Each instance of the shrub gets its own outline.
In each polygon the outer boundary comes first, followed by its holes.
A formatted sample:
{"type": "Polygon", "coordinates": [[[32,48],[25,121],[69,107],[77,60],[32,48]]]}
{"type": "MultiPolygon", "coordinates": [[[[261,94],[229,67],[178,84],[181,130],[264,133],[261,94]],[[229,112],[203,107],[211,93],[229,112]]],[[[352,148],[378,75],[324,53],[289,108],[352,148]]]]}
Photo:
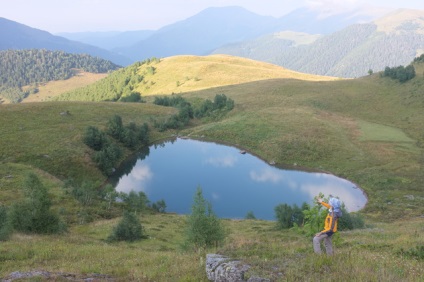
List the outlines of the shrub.
{"type": "Polygon", "coordinates": [[[136,92],[132,92],[130,95],[126,96],[122,96],[119,101],[124,102],[143,102],[141,97],[140,93],[136,92]]]}
{"type": "Polygon", "coordinates": [[[107,133],[115,139],[118,140],[122,140],[122,139],[124,132],[123,133],[124,129],[122,119],[119,115],[115,115],[108,121],[107,128],[107,133]]]}
{"type": "Polygon", "coordinates": [[[255,215],[254,215],[253,211],[250,211],[246,214],[245,219],[256,219],[255,215]]]}
{"type": "Polygon", "coordinates": [[[157,212],[162,213],[164,213],[166,209],[166,204],[164,200],[163,199],[158,201],[157,202],[152,204],[152,209],[157,212]]]}
{"type": "Polygon", "coordinates": [[[129,241],[131,242],[142,239],[144,237],[143,232],[143,228],[139,220],[135,214],[127,211],[125,211],[121,220],[113,230],[107,240],[111,242],[116,241],[129,241]]]}
{"type": "Polygon", "coordinates": [[[102,148],[102,150],[98,151],[93,155],[93,159],[96,163],[100,170],[106,175],[111,175],[115,166],[122,155],[122,151],[121,148],[116,145],[112,143],[109,143],[108,145],[102,148]]]}
{"type": "Polygon", "coordinates": [[[96,127],[92,126],[88,126],[84,134],[83,139],[84,144],[85,144],[94,150],[98,151],[102,149],[107,143],[108,142],[106,134],[104,133],[96,127]]]}
{"type": "Polygon", "coordinates": [[[295,203],[292,207],[287,204],[281,204],[275,207],[275,212],[277,220],[277,224],[278,228],[285,229],[291,228],[292,227],[296,225],[298,226],[303,224],[304,219],[304,215],[303,211],[309,209],[309,207],[305,202],[302,206],[303,207],[298,207],[295,203]]]}
{"type": "Polygon", "coordinates": [[[66,230],[66,227],[57,214],[52,212],[50,208],[51,206],[51,201],[46,188],[35,174],[29,173],[26,178],[23,186],[26,198],[23,200],[12,205],[9,216],[11,223],[16,230],[29,233],[58,233],[66,230]]]}

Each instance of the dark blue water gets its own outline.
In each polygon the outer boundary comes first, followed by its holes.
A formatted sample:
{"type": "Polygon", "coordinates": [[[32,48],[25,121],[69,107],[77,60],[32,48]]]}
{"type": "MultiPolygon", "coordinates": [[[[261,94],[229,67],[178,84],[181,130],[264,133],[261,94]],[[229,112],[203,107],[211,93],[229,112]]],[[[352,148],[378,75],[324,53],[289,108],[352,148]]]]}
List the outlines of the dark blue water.
{"type": "Polygon", "coordinates": [[[302,205],[303,202],[312,203],[313,198],[321,192],[327,196],[331,194],[340,197],[349,211],[356,211],[365,206],[366,198],[362,191],[351,182],[326,173],[315,173],[282,169],[272,166],[260,159],[248,153],[242,155],[239,149],[214,143],[193,140],[177,139],[151,147],[138,155],[117,171],[116,176],[110,180],[116,184],[116,190],[124,192],[137,191],[143,191],[152,203],[162,199],[166,201],[166,211],[181,214],[190,214],[194,195],[197,187],[201,187],[205,198],[210,202],[216,215],[222,218],[243,218],[251,210],[257,219],[275,220],[274,208],[282,203],[302,205]]]}

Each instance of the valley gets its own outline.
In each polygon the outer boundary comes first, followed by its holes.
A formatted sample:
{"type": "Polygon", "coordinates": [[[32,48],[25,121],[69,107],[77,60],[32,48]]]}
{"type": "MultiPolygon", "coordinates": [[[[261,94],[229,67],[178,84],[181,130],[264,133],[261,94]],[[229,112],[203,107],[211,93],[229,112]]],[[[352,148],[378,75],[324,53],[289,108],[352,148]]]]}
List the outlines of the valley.
{"type": "MultiPolygon", "coordinates": [[[[68,32],[52,33],[0,17],[0,268],[0,281],[22,273],[48,273],[52,276],[31,276],[14,281],[52,281],[93,279],[97,281],[208,281],[205,270],[207,254],[220,254],[250,265],[243,280],[265,278],[259,281],[421,281],[424,276],[424,111],[424,15],[422,10],[350,9],[324,15],[317,8],[307,7],[295,9],[280,18],[260,15],[238,6],[208,8],[186,18],[154,30],[68,32]],[[207,184],[200,180],[197,187],[186,187],[178,179],[197,172],[194,168],[184,174],[172,170],[172,165],[182,166],[189,158],[174,155],[157,163],[167,162],[167,184],[177,197],[188,191],[194,196],[191,214],[178,214],[167,210],[165,201],[151,201],[142,190],[120,194],[112,184],[114,172],[129,175],[129,167],[120,165],[148,156],[150,146],[164,148],[164,141],[178,138],[232,145],[241,157],[252,155],[273,166],[294,171],[320,172],[320,178],[332,174],[362,190],[367,201],[361,210],[353,212],[346,210],[333,237],[334,256],[316,255],[312,247],[312,236],[321,230],[327,211],[314,201],[330,195],[307,195],[314,200],[301,207],[288,204],[288,192],[278,199],[281,205],[269,208],[275,212],[275,220],[259,220],[249,211],[243,219],[216,218],[208,199],[219,200],[218,194],[205,193],[205,199],[196,198],[198,189],[207,184]],[[200,209],[203,221],[200,230],[205,232],[197,242],[188,240],[198,234],[191,229],[200,209]]],[[[241,182],[235,184],[236,201],[259,201],[259,197],[247,200],[241,182]]],[[[140,180],[148,179],[154,172],[143,166],[131,176],[140,180]]],[[[314,183],[298,187],[301,194],[312,190],[314,183]]],[[[257,181],[276,181],[266,171],[257,181]]],[[[212,181],[216,186],[227,179],[223,176],[212,181]]]]}
{"type": "MultiPolygon", "coordinates": [[[[178,93],[193,103],[222,93],[235,101],[235,109],[217,120],[195,120],[181,130],[151,131],[150,142],[177,135],[237,145],[265,159],[275,159],[276,163],[327,171],[356,183],[366,192],[369,202],[361,213],[365,216],[369,233],[376,239],[363,245],[363,231],[342,232],[343,243],[337,243],[339,254],[354,253],[367,261],[369,267],[364,268],[358,259],[346,258],[346,262],[354,266],[347,277],[374,277],[370,268],[385,264],[385,279],[394,280],[401,277],[413,280],[420,275],[420,260],[402,258],[402,269],[414,270],[400,276],[394,273],[403,250],[409,255],[419,251],[420,237],[412,235],[422,227],[422,200],[424,196],[421,189],[422,171],[420,164],[423,116],[421,112],[424,102],[420,91],[423,79],[423,64],[416,64],[417,78],[402,84],[376,74],[358,79],[348,80],[317,78],[309,75],[292,78],[293,73],[288,72],[288,78],[268,77],[259,81],[256,71],[265,73],[262,63],[230,57],[214,57],[209,58],[195,57],[170,58],[163,61],[166,71],[161,73],[162,61],[154,65],[157,71],[148,80],[158,78],[153,85],[174,85],[156,93],[178,90],[174,74],[166,78],[165,73],[177,73],[186,67],[193,72],[190,76],[204,78],[201,65],[206,61],[220,59],[222,68],[207,68],[210,77],[221,75],[223,84],[218,87],[200,88],[178,93]],[[394,233],[391,238],[404,238],[393,247],[394,241],[380,237],[399,223],[412,226],[408,232],[394,233]],[[232,74],[239,68],[248,69],[254,75],[243,83],[232,81],[232,74]],[[374,256],[388,256],[385,260],[375,261],[374,256]],[[375,244],[385,246],[374,249],[375,244]]],[[[107,180],[88,158],[90,151],[81,141],[84,128],[92,124],[103,129],[107,120],[115,114],[120,114],[125,122],[149,122],[153,116],[170,116],[176,109],[152,105],[148,94],[145,103],[93,102],[66,101],[1,105],[0,118],[3,124],[0,151],[2,165],[0,193],[3,204],[11,204],[16,198],[15,192],[28,171],[36,172],[51,190],[54,206],[65,211],[66,219],[71,225],[68,235],[55,235],[54,240],[44,241],[45,235],[15,235],[1,246],[7,250],[3,257],[2,272],[9,273],[17,269],[59,269],[77,273],[103,273],[123,278],[132,275],[138,279],[167,280],[158,269],[166,269],[166,274],[181,279],[187,276],[202,281],[203,271],[193,263],[205,254],[179,252],[183,216],[146,214],[140,218],[150,238],[131,245],[118,245],[125,254],[103,264],[95,263],[97,255],[111,257],[117,246],[104,245],[102,239],[117,219],[102,219],[96,205],[82,209],[98,219],[79,225],[81,206],[61,188],[63,181],[70,178],[99,184],[107,180]],[[135,259],[141,255],[131,250],[136,246],[148,253],[150,258],[141,262],[141,267],[134,270],[135,259]],[[69,239],[80,258],[76,261],[69,255],[58,255],[57,251],[69,248],[69,239]],[[183,264],[183,268],[174,269],[168,264],[176,260],[183,264]],[[25,255],[33,244],[37,245],[33,255],[25,255]],[[90,246],[103,249],[99,253],[88,251],[90,246]],[[15,244],[23,246],[18,253],[12,249],[15,244]],[[17,264],[7,258],[20,256],[17,264]],[[42,267],[41,261],[49,261],[49,267],[42,267]],[[177,223],[179,227],[172,227],[171,221],[177,223]],[[158,262],[165,257],[167,262],[158,262]],[[61,116],[67,110],[69,115],[61,116]],[[91,252],[92,256],[82,255],[91,252]]],[[[271,221],[225,221],[225,225],[231,230],[230,240],[216,251],[240,257],[256,266],[259,274],[277,279],[278,275],[269,268],[282,260],[286,266],[277,266],[287,277],[296,278],[295,269],[308,265],[313,258],[309,251],[309,240],[292,231],[275,231],[271,221]],[[266,246],[274,246],[278,249],[289,248],[284,252],[276,252],[266,246]],[[254,246],[261,246],[262,251],[247,252],[254,246]],[[296,242],[301,245],[300,249],[289,245],[296,242]],[[287,241],[280,241],[281,236],[287,236],[287,241]],[[260,262],[265,258],[272,264],[260,262]]],[[[335,276],[345,267],[343,262],[330,266],[335,276]]],[[[313,265],[309,272],[302,272],[303,277],[316,275],[313,265]]],[[[119,211],[114,209],[106,213],[115,218],[119,211]]],[[[320,263],[326,265],[330,263],[323,258],[320,263]]],[[[279,71],[267,68],[270,73],[279,71]]],[[[125,150],[126,157],[132,153],[125,150]]]]}

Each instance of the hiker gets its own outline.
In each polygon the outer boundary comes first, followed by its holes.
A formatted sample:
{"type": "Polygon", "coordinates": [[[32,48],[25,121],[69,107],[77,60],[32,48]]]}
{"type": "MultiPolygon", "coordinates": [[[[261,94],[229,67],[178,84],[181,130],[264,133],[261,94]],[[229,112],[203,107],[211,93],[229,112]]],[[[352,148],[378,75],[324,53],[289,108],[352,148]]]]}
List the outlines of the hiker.
{"type": "Polygon", "coordinates": [[[321,198],[316,201],[330,210],[325,220],[324,229],[320,232],[315,235],[313,239],[313,244],[314,252],[321,255],[321,242],[323,239],[327,255],[333,255],[332,242],[332,236],[337,230],[337,226],[338,218],[342,215],[340,207],[340,200],[330,195],[330,199],[328,203],[323,202],[321,198]]]}

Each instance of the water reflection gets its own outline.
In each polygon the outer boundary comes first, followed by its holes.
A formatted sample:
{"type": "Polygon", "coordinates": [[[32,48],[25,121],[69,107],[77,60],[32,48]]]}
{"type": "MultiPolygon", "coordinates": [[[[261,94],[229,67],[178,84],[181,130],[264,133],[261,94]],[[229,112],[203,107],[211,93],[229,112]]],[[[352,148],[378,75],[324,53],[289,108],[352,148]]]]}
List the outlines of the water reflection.
{"type": "Polygon", "coordinates": [[[189,213],[196,188],[201,185],[205,198],[211,202],[216,215],[226,218],[242,218],[251,210],[257,218],[275,220],[274,207],[282,203],[301,205],[304,202],[311,202],[314,196],[321,192],[327,195],[331,194],[339,196],[345,203],[349,211],[357,211],[365,205],[366,199],[361,190],[352,183],[329,174],[304,172],[291,170],[285,170],[272,166],[250,154],[240,154],[238,149],[218,144],[193,140],[175,139],[147,148],[129,160],[119,169],[111,180],[118,191],[128,192],[132,190],[145,192],[149,199],[153,202],[164,199],[167,205],[167,211],[183,214],[189,213]]]}

